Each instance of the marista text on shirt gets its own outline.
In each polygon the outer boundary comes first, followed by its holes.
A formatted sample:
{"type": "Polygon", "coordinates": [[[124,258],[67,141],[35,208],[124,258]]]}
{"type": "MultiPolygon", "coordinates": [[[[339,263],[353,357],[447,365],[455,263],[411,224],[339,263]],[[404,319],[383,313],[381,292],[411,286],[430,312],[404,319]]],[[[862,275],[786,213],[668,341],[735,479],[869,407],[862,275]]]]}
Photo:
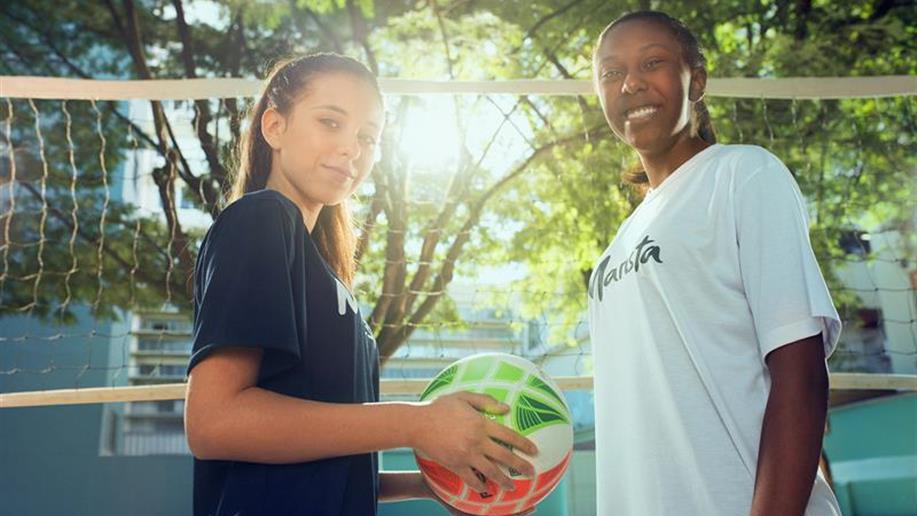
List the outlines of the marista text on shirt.
{"type": "Polygon", "coordinates": [[[604,288],[610,284],[617,281],[630,272],[637,272],[641,266],[653,260],[657,263],[662,263],[660,247],[653,242],[647,234],[634,249],[625,261],[613,268],[607,269],[612,256],[606,256],[599,264],[589,286],[589,296],[602,300],[604,288]]]}

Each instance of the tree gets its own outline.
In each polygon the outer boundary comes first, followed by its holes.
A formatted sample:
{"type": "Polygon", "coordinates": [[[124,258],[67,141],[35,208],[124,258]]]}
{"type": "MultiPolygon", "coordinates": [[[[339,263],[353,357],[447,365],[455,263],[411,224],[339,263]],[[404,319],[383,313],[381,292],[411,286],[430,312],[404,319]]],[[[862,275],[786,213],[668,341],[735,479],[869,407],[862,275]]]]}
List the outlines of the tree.
{"type": "MultiPolygon", "coordinates": [[[[138,78],[261,77],[269,63],[290,53],[332,50],[359,57],[383,77],[470,79],[591,77],[591,46],[604,25],[624,10],[651,7],[665,9],[692,26],[709,51],[711,76],[833,76],[914,73],[914,14],[903,1],[851,2],[842,8],[816,2],[609,2],[596,0],[375,2],[351,0],[248,2],[225,0],[214,2],[215,16],[203,17],[182,0],[99,2],[33,2],[0,6],[0,70],[3,74],[138,78]]],[[[594,97],[455,97],[448,123],[460,135],[454,163],[418,165],[397,142],[420,98],[393,98],[380,161],[360,208],[359,256],[363,265],[358,290],[374,306],[369,316],[383,356],[391,356],[421,323],[457,317],[444,294],[459,267],[514,262],[525,264],[529,273],[516,287],[521,305],[526,316],[550,312],[563,321],[553,338],[568,339],[583,310],[585,285],[594,261],[641,195],[621,182],[620,173],[634,157],[610,137],[594,97]],[[525,142],[513,162],[494,160],[503,137],[497,126],[525,142]],[[474,113],[483,109],[500,112],[496,126],[485,128],[474,113]]],[[[15,242],[45,241],[34,231],[65,241],[75,233],[85,250],[50,244],[41,249],[5,247],[27,264],[3,277],[24,279],[0,294],[3,308],[66,306],[68,282],[76,297],[99,305],[152,304],[168,299],[186,306],[185,283],[192,269],[197,235],[188,233],[176,216],[175,188],[185,188],[198,207],[215,217],[222,207],[220,195],[231,181],[233,143],[239,138],[246,106],[237,99],[194,101],[191,125],[205,162],[192,163],[174,137],[182,121],[170,120],[160,102],[149,102],[155,128],[149,135],[127,119],[119,104],[99,103],[100,115],[90,109],[73,109],[79,214],[99,223],[75,227],[57,201],[69,199],[74,166],[70,166],[68,139],[49,114],[44,160],[35,131],[27,132],[31,109],[24,101],[11,102],[19,124],[9,133],[17,170],[17,199],[28,198],[36,215],[7,217],[15,242]],[[101,154],[114,165],[133,144],[124,127],[140,147],[154,150],[161,159],[153,174],[163,212],[162,222],[139,215],[107,197],[93,156],[101,154]],[[66,271],[75,254],[85,275],[48,275],[37,284],[30,270],[66,271]],[[132,278],[145,287],[142,300],[124,293],[132,278]],[[109,140],[100,152],[99,133],[109,140]]],[[[717,128],[724,141],[755,142],[771,148],[789,164],[813,205],[816,250],[824,262],[843,263],[838,236],[866,218],[899,219],[913,193],[913,102],[906,98],[813,102],[709,99],[717,128]]]]}
{"type": "MultiPolygon", "coordinates": [[[[3,7],[5,51],[13,57],[4,73],[94,77],[101,73],[138,78],[261,75],[265,64],[287,53],[325,50],[360,53],[371,67],[397,70],[409,64],[398,52],[422,44],[430,32],[443,41],[439,67],[451,78],[475,56],[452,54],[453,39],[472,44],[487,29],[501,28],[500,20],[470,17],[457,23],[434,3],[418,6],[388,2],[384,11],[370,2],[280,2],[253,7],[241,2],[221,3],[223,30],[202,22],[190,22],[182,1],[139,3],[127,0],[118,5],[109,1],[84,10],[80,4],[34,3],[3,7]],[[386,28],[388,18],[398,15],[390,30],[405,38],[401,44],[373,43],[370,37],[386,28]],[[378,59],[375,45],[391,55],[392,61],[378,59]],[[60,32],[41,28],[62,27],[60,32]],[[35,59],[48,54],[54,59],[35,59]]],[[[373,255],[370,244],[375,234],[384,245],[381,277],[365,284],[377,287],[371,319],[384,358],[394,352],[439,303],[472,234],[492,197],[555,147],[576,143],[581,137],[577,132],[539,143],[508,171],[483,169],[480,157],[465,148],[450,175],[441,209],[413,209],[407,193],[412,173],[406,157],[391,145],[373,176],[374,192],[366,210],[359,252],[368,262],[373,255]],[[422,242],[416,258],[408,256],[412,237],[422,242]],[[384,223],[375,222],[384,213],[384,223]]],[[[112,104],[108,108],[111,115],[99,137],[119,123],[128,125],[141,143],[159,153],[162,163],[152,171],[165,218],[162,228],[152,219],[141,222],[144,240],[157,244],[165,263],[140,266],[143,271],[168,270],[165,281],[144,283],[153,293],[145,302],[167,299],[186,307],[188,298],[173,295],[193,268],[193,235],[188,235],[177,216],[175,193],[179,184],[193,195],[198,206],[215,217],[222,207],[219,193],[226,190],[231,180],[228,162],[245,113],[233,98],[225,102],[232,137],[221,142],[214,136],[219,126],[212,101],[195,101],[193,124],[207,167],[196,171],[175,138],[177,129],[160,102],[150,101],[154,131],[148,135],[112,104]]],[[[66,198],[68,179],[78,174],[78,187],[87,205],[74,204],[85,218],[95,208],[103,232],[83,239],[113,261],[97,279],[98,291],[116,291],[129,272],[136,275],[138,267],[124,257],[137,233],[115,230],[114,220],[126,228],[136,219],[129,206],[118,206],[108,196],[105,185],[93,187],[86,169],[68,175],[65,138],[52,137],[56,153],[38,158],[42,166],[29,166],[42,132],[36,131],[34,140],[23,139],[19,126],[10,133],[12,169],[20,169],[15,181],[34,197],[36,222],[15,211],[8,219],[17,221],[19,242],[46,242],[48,238],[28,234],[37,225],[40,233],[83,235],[74,223],[58,213],[49,200],[66,198]],[[26,178],[40,169],[48,170],[38,190],[26,178]]],[[[79,251],[48,245],[33,256],[21,252],[23,268],[35,271],[35,292],[41,291],[44,308],[61,299],[60,288],[49,288],[50,263],[62,264],[79,251]]],[[[27,285],[7,290],[3,305],[15,311],[39,306],[30,300],[27,285]]],[[[64,290],[77,283],[82,293],[94,277],[65,275],[64,290]]],[[[120,140],[108,149],[107,162],[114,166],[127,142],[120,140]]],[[[392,110],[403,114],[412,99],[403,99],[392,110]]],[[[89,169],[89,160],[80,158],[72,168],[89,169]]],[[[80,143],[100,140],[87,132],[79,138],[80,143]]],[[[398,117],[391,121],[390,134],[398,133],[398,117]]],[[[112,296],[111,303],[123,304],[130,300],[112,296]]],[[[456,123],[462,125],[462,114],[456,111],[456,123]]],[[[64,314],[70,302],[59,307],[64,314]]]]}
{"type": "MultiPolygon", "coordinates": [[[[912,220],[915,190],[914,103],[912,98],[799,101],[707,98],[720,140],[729,143],[751,143],[765,146],[787,162],[811,205],[813,244],[842,314],[854,312],[858,304],[857,293],[843,287],[834,271],[857,259],[840,248],[841,237],[855,229],[912,220]]],[[[650,6],[677,16],[693,29],[706,49],[711,77],[773,77],[913,74],[917,60],[909,42],[914,36],[915,12],[902,2],[846,2],[842,5],[812,2],[652,2],[650,6]]],[[[492,262],[518,261],[527,264],[529,273],[517,288],[522,292],[550,292],[549,296],[525,300],[528,316],[548,310],[565,321],[554,335],[554,340],[571,339],[571,330],[580,320],[587,300],[583,294],[593,264],[641,195],[621,182],[620,173],[635,163],[635,156],[609,139],[600,139],[532,168],[525,183],[517,183],[497,208],[501,216],[529,221],[509,244],[495,246],[492,262]]],[[[543,39],[539,46],[552,49],[560,76],[589,77],[590,40],[624,8],[591,2],[553,3],[564,13],[542,24],[533,39],[543,39]]],[[[583,119],[600,117],[598,103],[590,98],[581,103],[583,119]]],[[[517,5],[504,3],[506,17],[519,10],[517,5]]]]}

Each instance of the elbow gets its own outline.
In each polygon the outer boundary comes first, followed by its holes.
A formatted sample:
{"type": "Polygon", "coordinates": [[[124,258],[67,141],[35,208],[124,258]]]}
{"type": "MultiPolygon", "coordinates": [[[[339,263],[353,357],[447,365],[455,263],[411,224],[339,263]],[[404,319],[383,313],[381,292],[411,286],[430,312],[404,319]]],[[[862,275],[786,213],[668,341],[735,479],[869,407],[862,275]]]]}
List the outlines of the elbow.
{"type": "Polygon", "coordinates": [[[215,431],[218,426],[212,418],[201,413],[202,411],[191,404],[187,404],[184,420],[185,431],[189,449],[194,457],[200,460],[220,460],[221,458],[219,451],[219,434],[215,431]]]}

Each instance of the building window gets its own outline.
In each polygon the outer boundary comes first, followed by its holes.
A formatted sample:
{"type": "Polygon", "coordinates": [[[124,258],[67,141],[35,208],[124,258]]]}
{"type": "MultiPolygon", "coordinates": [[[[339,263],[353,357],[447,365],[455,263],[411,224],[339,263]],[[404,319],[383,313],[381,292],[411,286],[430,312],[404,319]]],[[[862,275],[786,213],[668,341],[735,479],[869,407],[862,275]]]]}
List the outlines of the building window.
{"type": "MultiPolygon", "coordinates": [[[[192,342],[190,318],[183,314],[166,312],[134,313],[130,343],[129,385],[149,385],[183,382],[190,355],[192,342]]],[[[156,400],[131,402],[113,414],[113,433],[111,450],[118,455],[164,455],[189,454],[183,424],[184,400],[156,400]]]]}

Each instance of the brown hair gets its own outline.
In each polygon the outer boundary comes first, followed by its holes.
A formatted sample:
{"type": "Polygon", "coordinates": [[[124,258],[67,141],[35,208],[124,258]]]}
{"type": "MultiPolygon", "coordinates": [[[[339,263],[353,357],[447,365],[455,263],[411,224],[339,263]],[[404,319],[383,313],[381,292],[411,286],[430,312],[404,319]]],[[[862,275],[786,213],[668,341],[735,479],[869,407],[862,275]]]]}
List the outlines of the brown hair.
{"type": "MultiPolygon", "coordinates": [[[[263,136],[261,128],[261,116],[270,107],[282,114],[288,114],[296,100],[308,87],[311,80],[318,75],[325,73],[346,73],[365,81],[373,87],[381,99],[381,93],[376,78],[365,65],[351,58],[333,53],[319,53],[282,60],[274,65],[267,77],[265,89],[250,111],[248,129],[243,133],[237,149],[238,165],[230,189],[227,201],[232,202],[249,192],[264,189],[272,168],[272,150],[263,136]]],[[[334,206],[325,205],[321,210],[311,236],[321,254],[335,272],[348,286],[352,286],[355,269],[355,254],[356,240],[349,207],[346,201],[334,206]]]]}
{"type": "MultiPolygon", "coordinates": [[[[683,59],[691,69],[706,68],[707,60],[697,39],[688,27],[678,20],[663,12],[648,10],[642,10],[625,14],[612,21],[602,32],[598,38],[595,48],[596,52],[612,29],[627,21],[653,21],[661,24],[669,30],[681,46],[683,59]]],[[[716,144],[716,136],[706,104],[703,100],[694,103],[691,115],[691,136],[698,136],[709,144],[716,144]]],[[[648,177],[642,167],[637,167],[624,175],[624,179],[630,184],[648,184],[648,177]]]]}

